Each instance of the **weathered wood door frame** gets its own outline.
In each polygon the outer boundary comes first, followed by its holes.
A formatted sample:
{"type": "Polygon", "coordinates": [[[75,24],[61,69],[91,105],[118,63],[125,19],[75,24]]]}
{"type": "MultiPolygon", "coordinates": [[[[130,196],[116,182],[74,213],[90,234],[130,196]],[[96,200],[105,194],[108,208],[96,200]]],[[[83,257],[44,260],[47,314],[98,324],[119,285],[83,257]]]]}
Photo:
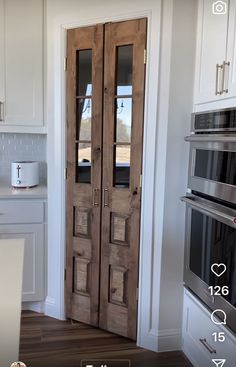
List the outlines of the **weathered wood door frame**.
{"type": "MultiPolygon", "coordinates": [[[[97,138],[91,148],[93,173],[90,185],[85,185],[75,181],[75,167],[77,167],[77,159],[74,154],[80,144],[74,121],[76,121],[76,103],[82,98],[76,92],[76,63],[75,54],[80,50],[92,49],[95,56],[95,62],[93,66],[93,89],[97,95],[103,95],[102,89],[102,60],[101,56],[103,33],[103,25],[70,30],[68,41],[68,55],[74,54],[68,58],[67,92],[68,106],[68,139],[67,224],[67,240],[69,244],[73,237],[73,245],[67,249],[67,316],[98,326],[98,311],[99,307],[97,301],[93,302],[97,297],[99,290],[99,276],[97,276],[99,265],[99,235],[98,230],[100,223],[99,205],[94,205],[93,199],[96,191],[101,192],[101,173],[98,166],[103,167],[103,186],[110,187],[104,190],[103,197],[107,189],[111,194],[111,210],[107,211],[109,204],[102,207],[103,217],[101,249],[102,255],[101,271],[100,326],[114,332],[136,339],[137,301],[139,243],[140,205],[141,195],[140,178],[142,166],[142,143],[144,103],[145,58],[144,54],[146,46],[146,19],[142,19],[105,25],[105,49],[112,53],[105,52],[105,79],[105,92],[104,108],[105,124],[103,130],[105,146],[103,158],[104,162],[101,166],[101,132],[98,128],[92,127],[93,136],[97,138]],[[132,126],[130,180],[127,189],[113,189],[113,178],[114,162],[111,158],[115,145],[114,120],[114,109],[109,107],[115,103],[116,53],[119,46],[124,46],[133,45],[132,63],[133,75],[133,95],[131,95],[133,121],[132,126]],[[115,225],[111,218],[114,214],[117,219],[125,221],[124,236],[129,232],[129,240],[119,244],[106,236],[115,225]],[[83,215],[86,207],[86,215],[85,222],[92,227],[88,236],[82,233],[85,238],[78,240],[75,231],[75,224],[77,216],[83,215]],[[114,304],[111,291],[112,283],[112,275],[115,271],[124,280],[119,291],[124,296],[114,297],[114,304]],[[85,283],[90,279],[90,288],[87,293],[86,283],[81,285],[78,279],[74,275],[72,270],[78,267],[78,274],[86,272],[85,283]],[[108,255],[108,247],[113,247],[117,255],[116,262],[113,254],[108,255]],[[125,257],[127,261],[126,269],[119,270],[125,257]]],[[[94,115],[92,126],[101,126],[102,113],[99,107],[100,100],[92,99],[94,115]]]]}

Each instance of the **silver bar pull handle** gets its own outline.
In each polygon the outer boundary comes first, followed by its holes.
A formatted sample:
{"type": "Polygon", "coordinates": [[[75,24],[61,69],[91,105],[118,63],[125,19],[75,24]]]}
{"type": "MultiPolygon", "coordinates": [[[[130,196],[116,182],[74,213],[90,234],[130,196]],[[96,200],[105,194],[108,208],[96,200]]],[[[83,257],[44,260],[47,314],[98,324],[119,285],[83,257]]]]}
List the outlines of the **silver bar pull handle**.
{"type": "Polygon", "coordinates": [[[216,350],[211,347],[208,343],[206,339],[207,338],[202,339],[200,338],[199,340],[203,346],[207,349],[210,354],[216,354],[216,350]]]}
{"type": "Polygon", "coordinates": [[[223,89],[222,87],[219,91],[219,72],[222,71],[223,67],[222,63],[220,66],[220,64],[216,64],[216,87],[215,94],[217,95],[221,95],[222,93],[222,89],[223,89]]]}
{"type": "Polygon", "coordinates": [[[104,189],[103,190],[103,206],[105,207],[109,207],[109,190],[110,189],[106,188],[104,189]]]}
{"type": "Polygon", "coordinates": [[[99,206],[99,189],[97,188],[96,187],[93,191],[93,206],[95,207],[99,206]]]}
{"type": "Polygon", "coordinates": [[[228,84],[229,74],[229,70],[230,62],[223,61],[225,62],[223,62],[222,83],[222,93],[228,93],[228,84]],[[228,67],[227,70],[228,70],[227,75],[227,84],[226,81],[226,67],[228,67]]]}
{"type": "Polygon", "coordinates": [[[4,121],[4,102],[0,102],[0,121],[4,121]]]}
{"type": "Polygon", "coordinates": [[[202,200],[198,201],[198,197],[194,197],[194,195],[190,196],[187,196],[181,197],[181,201],[182,201],[189,205],[193,208],[197,209],[203,213],[207,215],[209,215],[216,219],[221,221],[234,228],[236,227],[236,216],[232,215],[234,214],[229,212],[223,211],[222,205],[218,204],[214,204],[206,200],[202,200]]]}
{"type": "Polygon", "coordinates": [[[225,143],[225,142],[229,143],[232,142],[234,143],[236,139],[236,134],[219,134],[221,135],[213,134],[191,134],[193,135],[186,136],[184,139],[185,141],[190,142],[221,142],[225,143]]]}

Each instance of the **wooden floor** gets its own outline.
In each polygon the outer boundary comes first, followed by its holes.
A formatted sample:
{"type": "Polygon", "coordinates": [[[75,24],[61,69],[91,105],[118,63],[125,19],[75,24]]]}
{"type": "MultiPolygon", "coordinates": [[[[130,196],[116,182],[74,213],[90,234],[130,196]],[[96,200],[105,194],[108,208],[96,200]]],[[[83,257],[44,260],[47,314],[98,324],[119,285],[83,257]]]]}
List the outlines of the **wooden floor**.
{"type": "Polygon", "coordinates": [[[184,356],[181,352],[161,353],[157,354],[137,347],[133,341],[115,335],[80,323],[76,323],[68,321],[61,321],[50,318],[43,315],[27,311],[24,311],[22,315],[20,353],[20,360],[30,367],[80,367],[81,360],[86,359],[126,359],[131,360],[131,367],[187,367],[191,366],[184,356]]]}

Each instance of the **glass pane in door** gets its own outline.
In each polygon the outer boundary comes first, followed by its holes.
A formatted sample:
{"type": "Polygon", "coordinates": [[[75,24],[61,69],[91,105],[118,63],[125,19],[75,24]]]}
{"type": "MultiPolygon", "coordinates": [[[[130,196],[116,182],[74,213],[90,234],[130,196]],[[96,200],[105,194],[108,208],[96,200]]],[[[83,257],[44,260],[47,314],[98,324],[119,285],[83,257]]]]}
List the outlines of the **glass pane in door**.
{"type": "Polygon", "coordinates": [[[130,98],[117,98],[116,101],[116,142],[129,143],[131,142],[131,137],[132,115],[132,99],[130,98]]]}
{"type": "Polygon", "coordinates": [[[90,49],[86,50],[78,50],[76,54],[76,63],[77,67],[76,74],[76,92],[77,96],[87,96],[92,95],[92,51],[93,50],[90,49]]]}
{"type": "Polygon", "coordinates": [[[130,174],[130,162],[131,146],[129,145],[116,145],[115,148],[115,157],[114,162],[115,160],[114,175],[114,186],[120,188],[128,188],[129,186],[130,174]]]}
{"type": "Polygon", "coordinates": [[[91,143],[81,143],[77,144],[77,168],[76,170],[77,182],[90,184],[91,180],[91,143]]]}
{"type": "Polygon", "coordinates": [[[77,50],[76,53],[76,124],[76,174],[76,182],[88,184],[91,184],[92,140],[92,52],[91,48],[86,50],[77,50]]]}
{"type": "Polygon", "coordinates": [[[91,131],[92,111],[92,99],[90,98],[80,98],[78,99],[77,100],[77,140],[90,141],[91,141],[91,131]]]}
{"type": "Polygon", "coordinates": [[[117,49],[117,81],[116,94],[119,95],[131,95],[132,93],[132,80],[133,58],[133,45],[125,45],[123,46],[118,46],[117,49]]]}

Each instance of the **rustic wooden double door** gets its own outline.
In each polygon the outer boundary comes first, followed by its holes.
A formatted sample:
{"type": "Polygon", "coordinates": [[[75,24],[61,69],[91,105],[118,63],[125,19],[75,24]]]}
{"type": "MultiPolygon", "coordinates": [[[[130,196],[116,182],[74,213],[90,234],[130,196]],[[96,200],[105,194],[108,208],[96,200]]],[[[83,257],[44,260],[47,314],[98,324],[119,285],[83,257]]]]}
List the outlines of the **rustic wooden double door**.
{"type": "Polygon", "coordinates": [[[141,191],[142,147],[144,98],[146,31],[146,18],[122,22],[102,24],[69,30],[67,38],[67,260],[66,293],[67,317],[102,328],[136,340],[137,298],[140,221],[141,191]]]}

